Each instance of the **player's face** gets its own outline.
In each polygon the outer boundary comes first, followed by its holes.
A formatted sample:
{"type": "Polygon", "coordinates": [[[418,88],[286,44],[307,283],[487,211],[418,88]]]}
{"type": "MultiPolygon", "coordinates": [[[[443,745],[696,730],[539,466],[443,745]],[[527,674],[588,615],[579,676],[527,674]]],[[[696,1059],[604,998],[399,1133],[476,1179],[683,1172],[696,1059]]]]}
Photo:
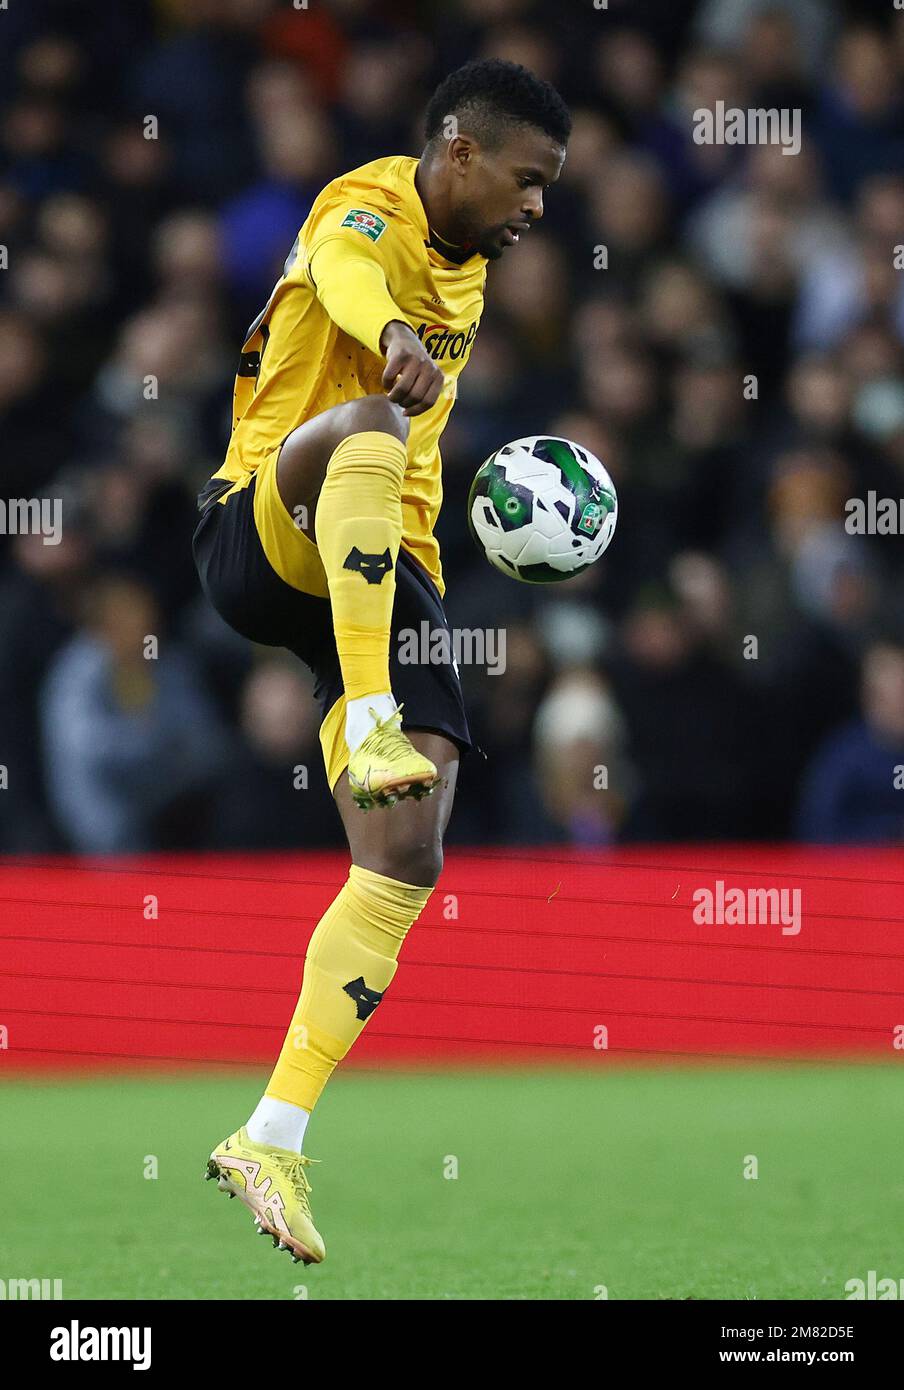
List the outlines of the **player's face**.
{"type": "Polygon", "coordinates": [[[462,231],[461,241],[472,244],[488,259],[497,259],[525,233],[543,214],[543,193],[558,179],[565,157],[565,148],[542,131],[526,128],[511,133],[497,150],[487,150],[472,142],[463,177],[459,180],[460,194],[458,221],[462,231]]]}

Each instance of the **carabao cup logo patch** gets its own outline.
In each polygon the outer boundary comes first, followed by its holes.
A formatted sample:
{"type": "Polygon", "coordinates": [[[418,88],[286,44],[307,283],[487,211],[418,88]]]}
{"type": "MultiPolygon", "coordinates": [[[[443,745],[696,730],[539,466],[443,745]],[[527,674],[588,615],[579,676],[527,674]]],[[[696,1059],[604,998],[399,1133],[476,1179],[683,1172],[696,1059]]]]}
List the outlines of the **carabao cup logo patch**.
{"type": "Polygon", "coordinates": [[[359,231],[373,241],[377,241],[386,229],[386,222],[379,216],[366,210],[349,209],[339,226],[345,227],[347,226],[359,231]]]}

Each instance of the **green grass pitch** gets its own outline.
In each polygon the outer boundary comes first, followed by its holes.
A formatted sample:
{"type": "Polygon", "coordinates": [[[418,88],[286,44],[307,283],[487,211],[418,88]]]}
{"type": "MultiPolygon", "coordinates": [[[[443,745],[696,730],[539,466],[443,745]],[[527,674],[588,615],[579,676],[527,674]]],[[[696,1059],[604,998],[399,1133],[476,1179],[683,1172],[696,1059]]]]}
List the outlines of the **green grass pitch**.
{"type": "Polygon", "coordinates": [[[614,1070],[608,1058],[600,1072],[549,1070],[348,1073],[335,1076],[310,1125],[307,1149],[323,1163],[311,1171],[314,1213],[329,1250],[325,1265],[307,1269],[254,1235],[250,1213],[202,1180],[208,1151],[251,1113],[266,1075],[257,1073],[0,1080],[0,1168],[5,1186],[0,1232],[0,1278],[62,1278],[65,1299],[595,1299],[604,1285],[610,1299],[841,1299],[850,1277],[901,1277],[899,1232],[904,1218],[900,1141],[904,1126],[904,1093],[899,1065],[814,1065],[614,1070]],[[748,1154],[759,1163],[755,1181],[742,1176],[748,1154]],[[145,1177],[149,1155],[157,1160],[157,1177],[145,1177]]]}

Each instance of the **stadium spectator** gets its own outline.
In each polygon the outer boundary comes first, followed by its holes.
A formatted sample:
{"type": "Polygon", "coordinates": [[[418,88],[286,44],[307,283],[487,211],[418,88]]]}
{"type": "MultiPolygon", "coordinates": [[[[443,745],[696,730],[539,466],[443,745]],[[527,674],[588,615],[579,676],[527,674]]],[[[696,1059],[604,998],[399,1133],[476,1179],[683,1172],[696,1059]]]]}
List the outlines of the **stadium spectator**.
{"type": "Polygon", "coordinates": [[[896,844],[904,843],[904,646],[878,642],[867,651],[862,668],[860,716],[829,736],[814,757],[803,779],[797,822],[798,838],[807,842],[831,844],[853,843],[896,844]]]}
{"type": "Polygon", "coordinates": [[[197,843],[199,814],[203,818],[217,772],[224,762],[227,744],[188,654],[160,636],[160,615],[149,591],[135,581],[109,574],[98,580],[91,591],[87,623],[53,659],[42,687],[40,700],[46,776],[52,807],[68,846],[84,853],[128,852],[171,847],[175,831],[177,844],[197,843]]]}
{"type": "Polygon", "coordinates": [[[314,847],[334,843],[337,832],[337,811],[319,769],[320,754],[315,704],[309,678],[303,668],[278,657],[268,657],[256,665],[247,678],[241,697],[240,734],[216,787],[209,832],[210,849],[290,849],[302,845],[314,847]]]}
{"type": "Polygon", "coordinates": [[[536,780],[555,840],[588,847],[612,843],[625,819],[635,792],[633,772],[625,754],[625,720],[605,682],[592,671],[574,670],[560,677],[553,685],[537,710],[534,726],[536,780]]]}

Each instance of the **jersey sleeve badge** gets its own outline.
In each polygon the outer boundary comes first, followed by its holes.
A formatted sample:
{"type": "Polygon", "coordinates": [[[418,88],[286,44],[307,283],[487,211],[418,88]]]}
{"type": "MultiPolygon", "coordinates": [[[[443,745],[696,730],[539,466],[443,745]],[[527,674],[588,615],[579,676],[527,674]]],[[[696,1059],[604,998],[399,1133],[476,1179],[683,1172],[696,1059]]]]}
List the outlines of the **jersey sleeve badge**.
{"type": "Polygon", "coordinates": [[[366,210],[352,208],[348,210],[340,224],[341,227],[350,227],[360,232],[375,243],[386,230],[387,223],[376,214],[366,210]]]}

